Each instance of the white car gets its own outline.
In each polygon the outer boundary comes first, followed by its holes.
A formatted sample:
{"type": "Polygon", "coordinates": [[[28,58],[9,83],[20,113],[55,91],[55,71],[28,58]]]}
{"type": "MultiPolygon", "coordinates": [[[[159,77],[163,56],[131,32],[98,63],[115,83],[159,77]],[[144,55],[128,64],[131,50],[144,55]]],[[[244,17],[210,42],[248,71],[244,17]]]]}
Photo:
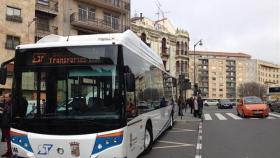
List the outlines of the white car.
{"type": "Polygon", "coordinates": [[[205,106],[217,106],[218,105],[218,101],[213,99],[208,99],[210,100],[205,100],[204,103],[205,106]]]}

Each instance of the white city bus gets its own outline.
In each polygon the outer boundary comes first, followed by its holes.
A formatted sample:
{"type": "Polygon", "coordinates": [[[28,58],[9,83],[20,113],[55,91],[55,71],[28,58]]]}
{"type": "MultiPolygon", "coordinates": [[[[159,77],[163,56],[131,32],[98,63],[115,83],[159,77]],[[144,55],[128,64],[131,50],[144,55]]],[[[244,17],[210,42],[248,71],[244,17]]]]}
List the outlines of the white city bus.
{"type": "Polygon", "coordinates": [[[13,92],[12,90],[13,101],[11,131],[12,148],[13,154],[19,157],[38,158],[72,158],[76,157],[85,158],[135,158],[142,153],[148,152],[152,147],[153,141],[168,128],[173,126],[173,118],[174,108],[173,99],[175,99],[174,86],[170,80],[174,79],[165,70],[161,58],[140,40],[135,34],[128,30],[124,33],[76,36],[65,37],[53,35],[46,36],[34,44],[21,45],[17,47],[14,59],[3,63],[0,71],[1,77],[0,82],[5,84],[6,70],[6,64],[13,61],[14,67],[13,92]],[[30,105],[24,104],[25,98],[30,105]]]}

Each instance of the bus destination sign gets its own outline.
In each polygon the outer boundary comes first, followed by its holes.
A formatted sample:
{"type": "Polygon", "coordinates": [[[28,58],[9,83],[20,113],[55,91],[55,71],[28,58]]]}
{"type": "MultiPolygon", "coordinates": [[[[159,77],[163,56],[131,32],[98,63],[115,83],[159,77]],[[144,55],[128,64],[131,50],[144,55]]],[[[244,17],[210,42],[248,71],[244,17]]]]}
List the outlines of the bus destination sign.
{"type": "Polygon", "coordinates": [[[67,65],[72,64],[102,64],[102,60],[98,59],[89,59],[84,57],[68,54],[67,55],[63,54],[56,54],[38,53],[34,53],[32,57],[32,59],[31,63],[37,65],[41,64],[44,65],[52,65],[59,64],[57,65],[63,64],[67,65]]]}

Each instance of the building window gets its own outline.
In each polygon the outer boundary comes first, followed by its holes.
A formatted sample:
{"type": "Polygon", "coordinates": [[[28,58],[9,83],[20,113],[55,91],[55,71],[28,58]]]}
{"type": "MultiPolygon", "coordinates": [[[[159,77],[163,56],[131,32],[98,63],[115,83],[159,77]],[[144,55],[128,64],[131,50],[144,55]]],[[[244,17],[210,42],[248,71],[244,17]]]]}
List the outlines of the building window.
{"type": "Polygon", "coordinates": [[[78,10],[79,20],[82,21],[94,21],[95,19],[95,9],[91,7],[83,5],[79,5],[78,8],[79,6],[78,10]]]}
{"type": "Polygon", "coordinates": [[[212,80],[216,80],[216,77],[212,77],[212,80]]]}
{"type": "Polygon", "coordinates": [[[8,6],[7,5],[6,16],[6,20],[9,21],[17,22],[21,23],[22,21],[21,13],[21,9],[16,8],[8,6]]]}
{"type": "Polygon", "coordinates": [[[49,4],[49,0],[37,0],[37,2],[41,4],[48,5],[49,4]]]}
{"type": "Polygon", "coordinates": [[[145,44],[146,42],[146,35],[147,34],[143,33],[141,35],[141,39],[145,44]]]}
{"type": "Polygon", "coordinates": [[[167,43],[166,38],[163,38],[161,42],[162,43],[161,47],[162,51],[162,54],[167,54],[167,43]]]}
{"type": "Polygon", "coordinates": [[[104,15],[104,19],[105,25],[112,27],[114,29],[118,30],[119,28],[119,16],[112,15],[111,13],[105,13],[104,15]]]}
{"type": "Polygon", "coordinates": [[[20,37],[16,36],[7,35],[6,40],[6,49],[15,49],[16,46],[20,44],[20,37]]]}

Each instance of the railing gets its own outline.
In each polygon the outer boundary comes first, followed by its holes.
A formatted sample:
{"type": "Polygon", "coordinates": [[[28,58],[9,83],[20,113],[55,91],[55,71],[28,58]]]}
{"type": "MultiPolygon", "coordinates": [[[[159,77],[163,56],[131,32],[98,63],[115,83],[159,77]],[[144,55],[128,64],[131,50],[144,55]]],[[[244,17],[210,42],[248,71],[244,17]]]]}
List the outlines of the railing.
{"type": "Polygon", "coordinates": [[[57,26],[53,26],[45,25],[41,23],[36,23],[36,36],[41,37],[43,37],[50,34],[58,34],[58,28],[57,26]]]}
{"type": "Polygon", "coordinates": [[[130,3],[128,2],[126,2],[122,0],[78,0],[81,1],[91,4],[95,4],[94,5],[103,7],[109,9],[119,12],[126,12],[130,10],[130,3]]]}
{"type": "Polygon", "coordinates": [[[43,2],[39,0],[37,0],[36,6],[36,10],[38,10],[48,13],[54,14],[58,14],[58,1],[56,0],[50,0],[47,2],[43,2]]]}
{"type": "Polygon", "coordinates": [[[71,24],[77,27],[80,27],[91,30],[97,30],[103,32],[122,32],[128,27],[126,27],[123,25],[113,25],[109,23],[102,19],[95,18],[93,19],[89,19],[85,17],[79,16],[79,14],[75,12],[71,14],[70,19],[71,24]]]}
{"type": "Polygon", "coordinates": [[[6,15],[6,19],[7,21],[11,21],[15,22],[22,23],[22,17],[20,16],[10,15],[6,15]]]}

